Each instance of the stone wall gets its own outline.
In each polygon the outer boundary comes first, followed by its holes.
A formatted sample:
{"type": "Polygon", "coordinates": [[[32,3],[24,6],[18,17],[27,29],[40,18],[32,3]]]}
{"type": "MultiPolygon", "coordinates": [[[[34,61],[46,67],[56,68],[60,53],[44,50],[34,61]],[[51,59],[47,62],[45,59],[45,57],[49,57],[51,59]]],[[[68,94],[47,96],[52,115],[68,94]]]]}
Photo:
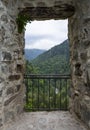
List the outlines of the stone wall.
{"type": "Polygon", "coordinates": [[[16,116],[21,114],[20,113],[22,112],[23,108],[23,98],[25,91],[24,93],[23,75],[24,64],[23,57],[24,38],[23,34],[18,34],[18,31],[16,22],[16,18],[18,14],[18,9],[17,11],[18,6],[16,0],[7,0],[9,1],[4,0],[0,1],[0,130],[5,128],[2,127],[4,126],[14,120],[15,120],[16,116]]]}
{"type": "Polygon", "coordinates": [[[72,78],[71,96],[71,111],[76,113],[77,116],[82,120],[90,127],[90,1],[88,0],[77,0],[73,2],[76,9],[75,14],[74,13],[73,17],[69,18],[69,38],[70,42],[71,60],[72,78]]]}
{"type": "Polygon", "coordinates": [[[18,33],[18,26],[16,22],[16,18],[18,17],[18,14],[27,14],[33,20],[58,19],[62,19],[69,18],[69,36],[70,44],[71,60],[72,84],[71,91],[71,95],[70,110],[73,112],[90,127],[90,36],[89,38],[90,32],[90,1],[88,0],[74,0],[76,1],[70,0],[17,0],[0,0],[0,130],[6,130],[5,127],[7,125],[12,121],[14,121],[18,115],[19,116],[21,112],[22,114],[24,103],[25,87],[23,82],[24,66],[24,29],[22,33],[18,33]]]}

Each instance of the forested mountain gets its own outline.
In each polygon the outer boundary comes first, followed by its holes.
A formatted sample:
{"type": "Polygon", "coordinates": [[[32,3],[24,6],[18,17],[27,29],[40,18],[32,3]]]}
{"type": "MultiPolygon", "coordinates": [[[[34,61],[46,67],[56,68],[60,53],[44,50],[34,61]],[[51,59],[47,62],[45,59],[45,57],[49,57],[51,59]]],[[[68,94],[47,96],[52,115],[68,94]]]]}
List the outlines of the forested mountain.
{"type": "Polygon", "coordinates": [[[43,53],[44,51],[45,53],[45,50],[37,49],[25,49],[25,56],[26,60],[30,61],[37,57],[39,55],[43,53]]]}
{"type": "Polygon", "coordinates": [[[66,41],[65,41],[62,43],[54,47],[40,55],[38,57],[31,61],[32,65],[38,70],[39,74],[68,74],[70,73],[70,69],[69,58],[70,57],[69,54],[69,44],[67,39],[66,41]]]}
{"type": "MultiPolygon", "coordinates": [[[[58,109],[58,108],[62,110],[66,110],[68,107],[69,97],[68,99],[67,91],[69,91],[70,82],[68,79],[68,81],[63,79],[57,80],[52,79],[50,80],[42,79],[36,80],[34,79],[30,80],[32,79],[28,80],[28,96],[28,101],[25,106],[25,109],[30,111],[35,108],[35,110],[39,108],[43,110],[46,109],[48,110],[50,107],[53,111],[53,109],[58,109]],[[33,93],[33,99],[32,96],[32,91],[33,93]],[[38,93],[39,91],[39,95],[38,97],[38,93]],[[38,99],[39,96],[39,101],[38,99]],[[60,89],[60,93],[59,91],[60,89]]],[[[68,39],[61,44],[54,47],[40,55],[38,57],[31,61],[26,60],[26,74],[70,74],[69,53],[69,46],[68,39]]]]}

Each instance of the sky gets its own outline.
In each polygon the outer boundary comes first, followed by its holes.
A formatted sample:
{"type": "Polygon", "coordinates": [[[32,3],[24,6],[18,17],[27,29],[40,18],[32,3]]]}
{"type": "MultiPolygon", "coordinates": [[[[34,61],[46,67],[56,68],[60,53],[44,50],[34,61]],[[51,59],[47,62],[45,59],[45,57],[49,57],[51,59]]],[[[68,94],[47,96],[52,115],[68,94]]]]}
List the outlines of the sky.
{"type": "Polygon", "coordinates": [[[65,40],[67,39],[68,35],[68,31],[67,27],[68,25],[68,21],[66,20],[48,20],[44,21],[34,21],[30,23],[27,23],[25,34],[25,48],[32,49],[42,49],[47,50],[61,43],[65,40]]]}

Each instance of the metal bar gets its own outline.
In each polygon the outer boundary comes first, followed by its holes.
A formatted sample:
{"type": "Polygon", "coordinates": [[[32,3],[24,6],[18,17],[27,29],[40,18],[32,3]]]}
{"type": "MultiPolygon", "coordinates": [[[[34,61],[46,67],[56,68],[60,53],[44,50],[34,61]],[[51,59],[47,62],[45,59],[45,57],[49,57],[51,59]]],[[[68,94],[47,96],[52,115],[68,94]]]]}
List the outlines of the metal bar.
{"type": "Polygon", "coordinates": [[[50,109],[50,78],[49,80],[49,111],[50,109]]]}
{"type": "Polygon", "coordinates": [[[67,79],[65,79],[66,87],[66,104],[65,108],[67,109],[67,79]]]}
{"type": "Polygon", "coordinates": [[[28,79],[25,79],[25,85],[27,86],[26,89],[26,104],[28,104],[28,98],[29,100],[28,95],[28,91],[29,93],[28,88],[28,79]]]}
{"type": "Polygon", "coordinates": [[[28,75],[24,75],[24,78],[37,79],[70,79],[70,75],[58,75],[60,74],[56,75],[39,75],[32,74],[28,75]]]}
{"type": "MultiPolygon", "coordinates": [[[[45,105],[45,80],[44,78],[44,82],[43,91],[43,102],[45,105]]],[[[45,106],[42,107],[45,108],[45,106]]]]}
{"type": "Polygon", "coordinates": [[[38,80],[38,112],[39,110],[39,78],[38,80]]]}
{"type": "Polygon", "coordinates": [[[30,108],[29,106],[29,110],[35,111],[38,110],[38,111],[43,110],[50,110],[48,111],[57,110],[67,110],[68,104],[68,98],[67,100],[68,94],[67,96],[68,88],[68,80],[70,79],[70,75],[36,75],[30,74],[32,75],[26,75],[24,76],[26,87],[26,103],[29,104],[30,104],[29,101],[33,101],[31,102],[32,104],[30,108]],[[29,96],[30,94],[31,96],[31,97],[29,96]]]}
{"type": "Polygon", "coordinates": [[[33,108],[33,91],[34,93],[33,89],[34,85],[33,87],[33,82],[34,82],[32,78],[32,110],[33,108]]]}
{"type": "Polygon", "coordinates": [[[54,93],[54,107],[56,110],[56,78],[55,80],[54,83],[55,81],[55,85],[54,88],[55,86],[54,93]]]}
{"type": "Polygon", "coordinates": [[[59,80],[60,82],[59,93],[60,94],[59,101],[59,107],[61,110],[61,79],[59,80]]]}

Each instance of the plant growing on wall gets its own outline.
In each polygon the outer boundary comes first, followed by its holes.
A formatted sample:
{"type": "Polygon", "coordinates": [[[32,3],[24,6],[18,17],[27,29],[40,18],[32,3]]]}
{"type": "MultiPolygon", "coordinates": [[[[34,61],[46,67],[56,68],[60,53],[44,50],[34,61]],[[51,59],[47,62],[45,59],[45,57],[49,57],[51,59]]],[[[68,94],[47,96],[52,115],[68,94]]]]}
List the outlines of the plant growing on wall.
{"type": "Polygon", "coordinates": [[[24,32],[22,31],[25,30],[25,27],[28,22],[31,23],[30,17],[24,14],[25,15],[19,14],[17,19],[16,20],[18,27],[18,32],[20,33],[24,32]]]}

